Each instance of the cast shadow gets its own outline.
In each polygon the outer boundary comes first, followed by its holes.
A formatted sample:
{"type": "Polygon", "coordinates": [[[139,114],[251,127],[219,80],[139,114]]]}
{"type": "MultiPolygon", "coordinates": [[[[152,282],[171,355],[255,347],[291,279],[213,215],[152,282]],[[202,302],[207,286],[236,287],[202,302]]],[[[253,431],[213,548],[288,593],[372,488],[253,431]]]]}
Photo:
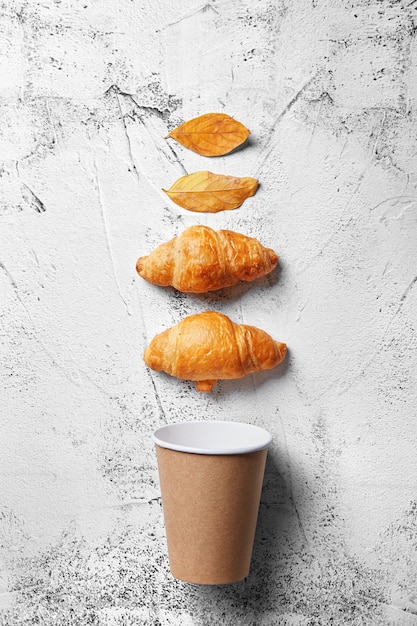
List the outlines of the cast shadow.
{"type": "Polygon", "coordinates": [[[285,549],[299,541],[300,535],[298,524],[293,523],[300,513],[295,509],[291,486],[287,483],[288,471],[276,450],[272,449],[268,452],[253,551],[251,569],[246,581],[248,593],[251,597],[252,602],[256,600],[254,606],[261,614],[271,603],[271,596],[276,594],[277,577],[276,576],[278,564],[282,559],[285,549]]]}
{"type": "Polygon", "coordinates": [[[277,267],[268,274],[251,281],[239,281],[234,285],[210,292],[202,293],[191,293],[181,292],[172,286],[164,287],[154,285],[155,290],[157,290],[168,295],[169,299],[178,306],[182,305],[189,310],[189,303],[193,302],[200,307],[203,306],[215,310],[221,309],[223,305],[243,298],[248,291],[252,290],[260,292],[266,291],[276,286],[282,277],[283,269],[282,264],[278,263],[277,267]]]}
{"type": "Polygon", "coordinates": [[[232,379],[228,380],[224,379],[217,382],[211,393],[212,398],[221,401],[221,399],[232,394],[244,394],[254,389],[259,390],[269,381],[277,381],[285,376],[291,365],[290,361],[291,355],[290,351],[287,346],[287,352],[283,361],[277,366],[269,370],[257,371],[252,374],[236,379],[232,379]]]}
{"type": "Polygon", "coordinates": [[[283,269],[279,263],[277,267],[268,274],[252,281],[241,281],[230,287],[228,287],[215,291],[209,292],[202,294],[188,294],[191,299],[195,299],[207,303],[216,303],[225,301],[228,302],[237,300],[243,297],[248,291],[253,290],[261,291],[270,289],[279,283],[283,269]]]}
{"type": "Polygon", "coordinates": [[[260,624],[263,616],[272,610],[276,610],[278,598],[282,596],[282,579],[291,574],[288,558],[288,547],[303,546],[302,531],[299,524],[301,508],[296,509],[294,502],[286,468],[277,451],[272,449],[268,452],[250,572],[246,579],[232,584],[219,586],[192,586],[191,595],[202,611],[212,611],[215,605],[220,613],[226,615],[230,624],[260,624]]]}
{"type": "Polygon", "coordinates": [[[218,159],[216,158],[232,155],[243,150],[247,149],[256,145],[256,142],[252,135],[249,135],[244,142],[239,145],[228,152],[224,154],[217,156],[210,156],[207,158],[212,159],[218,159]]]}

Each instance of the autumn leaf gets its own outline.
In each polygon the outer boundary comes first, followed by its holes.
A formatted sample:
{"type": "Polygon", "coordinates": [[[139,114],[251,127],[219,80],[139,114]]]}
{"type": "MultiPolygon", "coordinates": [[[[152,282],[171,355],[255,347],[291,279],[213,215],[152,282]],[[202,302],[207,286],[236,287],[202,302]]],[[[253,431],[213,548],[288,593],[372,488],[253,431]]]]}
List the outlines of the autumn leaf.
{"type": "Polygon", "coordinates": [[[224,210],[234,209],[240,206],[245,199],[255,194],[258,186],[257,179],[249,177],[242,178],[217,174],[207,171],[199,171],[192,174],[179,178],[169,190],[162,189],[178,205],[191,211],[200,212],[210,212],[214,213],[224,210]]]}
{"type": "Polygon", "coordinates": [[[185,122],[170,132],[167,137],[173,138],[184,146],[203,156],[220,156],[228,153],[245,142],[250,132],[245,126],[228,115],[220,113],[208,113],[185,122]]]}

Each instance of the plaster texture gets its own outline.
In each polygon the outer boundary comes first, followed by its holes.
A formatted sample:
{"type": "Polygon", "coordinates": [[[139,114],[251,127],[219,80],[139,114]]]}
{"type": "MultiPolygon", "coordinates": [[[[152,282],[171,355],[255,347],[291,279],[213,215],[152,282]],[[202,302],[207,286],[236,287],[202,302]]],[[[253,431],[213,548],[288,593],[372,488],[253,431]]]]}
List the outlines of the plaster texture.
{"type": "Polygon", "coordinates": [[[417,2],[406,0],[226,0],[169,2],[141,0],[10,0],[1,2],[0,309],[1,436],[0,441],[0,625],[5,626],[205,626],[417,625],[417,388],[416,384],[417,228],[417,2]],[[168,568],[152,430],[166,422],[196,419],[234,419],[267,427],[275,438],[269,452],[251,571],[247,580],[225,587],[197,587],[173,580],[168,568]],[[211,394],[198,394],[191,383],[147,370],[141,353],[153,335],[190,314],[208,309],[222,311],[235,321],[258,325],[290,348],[284,367],[237,381],[219,382],[211,394]],[[149,285],[134,274],[136,258],[195,223],[241,231],[278,251],[281,269],[265,279],[205,296],[191,296],[149,285]],[[190,213],[173,204],[162,191],[183,174],[199,170],[259,178],[259,191],[238,209],[213,215],[190,213]],[[216,160],[198,156],[163,136],[181,122],[210,111],[227,112],[252,130],[247,147],[216,160]]]}

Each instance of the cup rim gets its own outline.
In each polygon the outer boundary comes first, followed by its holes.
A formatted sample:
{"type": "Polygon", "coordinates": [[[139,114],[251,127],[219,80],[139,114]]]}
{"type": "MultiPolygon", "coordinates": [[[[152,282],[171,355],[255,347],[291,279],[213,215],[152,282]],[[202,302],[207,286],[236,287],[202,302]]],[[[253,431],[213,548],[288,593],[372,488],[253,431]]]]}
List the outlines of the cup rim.
{"type": "Polygon", "coordinates": [[[211,455],[228,455],[245,454],[265,449],[269,446],[272,440],[272,435],[264,428],[255,425],[242,422],[214,420],[192,420],[194,421],[174,422],[160,427],[153,432],[152,437],[155,444],[161,447],[181,452],[211,455]],[[188,430],[189,432],[183,444],[178,439],[181,430],[184,434],[188,430]],[[200,432],[194,443],[189,439],[194,428],[194,435],[199,428],[200,432]],[[214,430],[218,431],[218,439],[213,443],[214,430]],[[230,443],[234,433],[237,439],[236,444],[230,443]],[[202,440],[202,433],[207,436],[202,440]],[[177,439],[175,439],[175,431],[177,431],[177,439]]]}

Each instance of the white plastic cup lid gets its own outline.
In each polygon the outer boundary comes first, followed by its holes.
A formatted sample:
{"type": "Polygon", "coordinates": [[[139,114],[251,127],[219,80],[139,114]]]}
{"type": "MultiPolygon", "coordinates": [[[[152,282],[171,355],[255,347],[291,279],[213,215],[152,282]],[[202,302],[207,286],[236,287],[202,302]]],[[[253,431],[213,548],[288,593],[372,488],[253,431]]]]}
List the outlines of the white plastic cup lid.
{"type": "Polygon", "coordinates": [[[263,428],[249,424],[237,422],[209,421],[192,421],[190,422],[180,422],[166,425],[156,430],[152,436],[154,441],[158,446],[178,451],[191,453],[216,455],[243,454],[261,450],[268,447],[272,440],[271,434],[263,428]]]}

